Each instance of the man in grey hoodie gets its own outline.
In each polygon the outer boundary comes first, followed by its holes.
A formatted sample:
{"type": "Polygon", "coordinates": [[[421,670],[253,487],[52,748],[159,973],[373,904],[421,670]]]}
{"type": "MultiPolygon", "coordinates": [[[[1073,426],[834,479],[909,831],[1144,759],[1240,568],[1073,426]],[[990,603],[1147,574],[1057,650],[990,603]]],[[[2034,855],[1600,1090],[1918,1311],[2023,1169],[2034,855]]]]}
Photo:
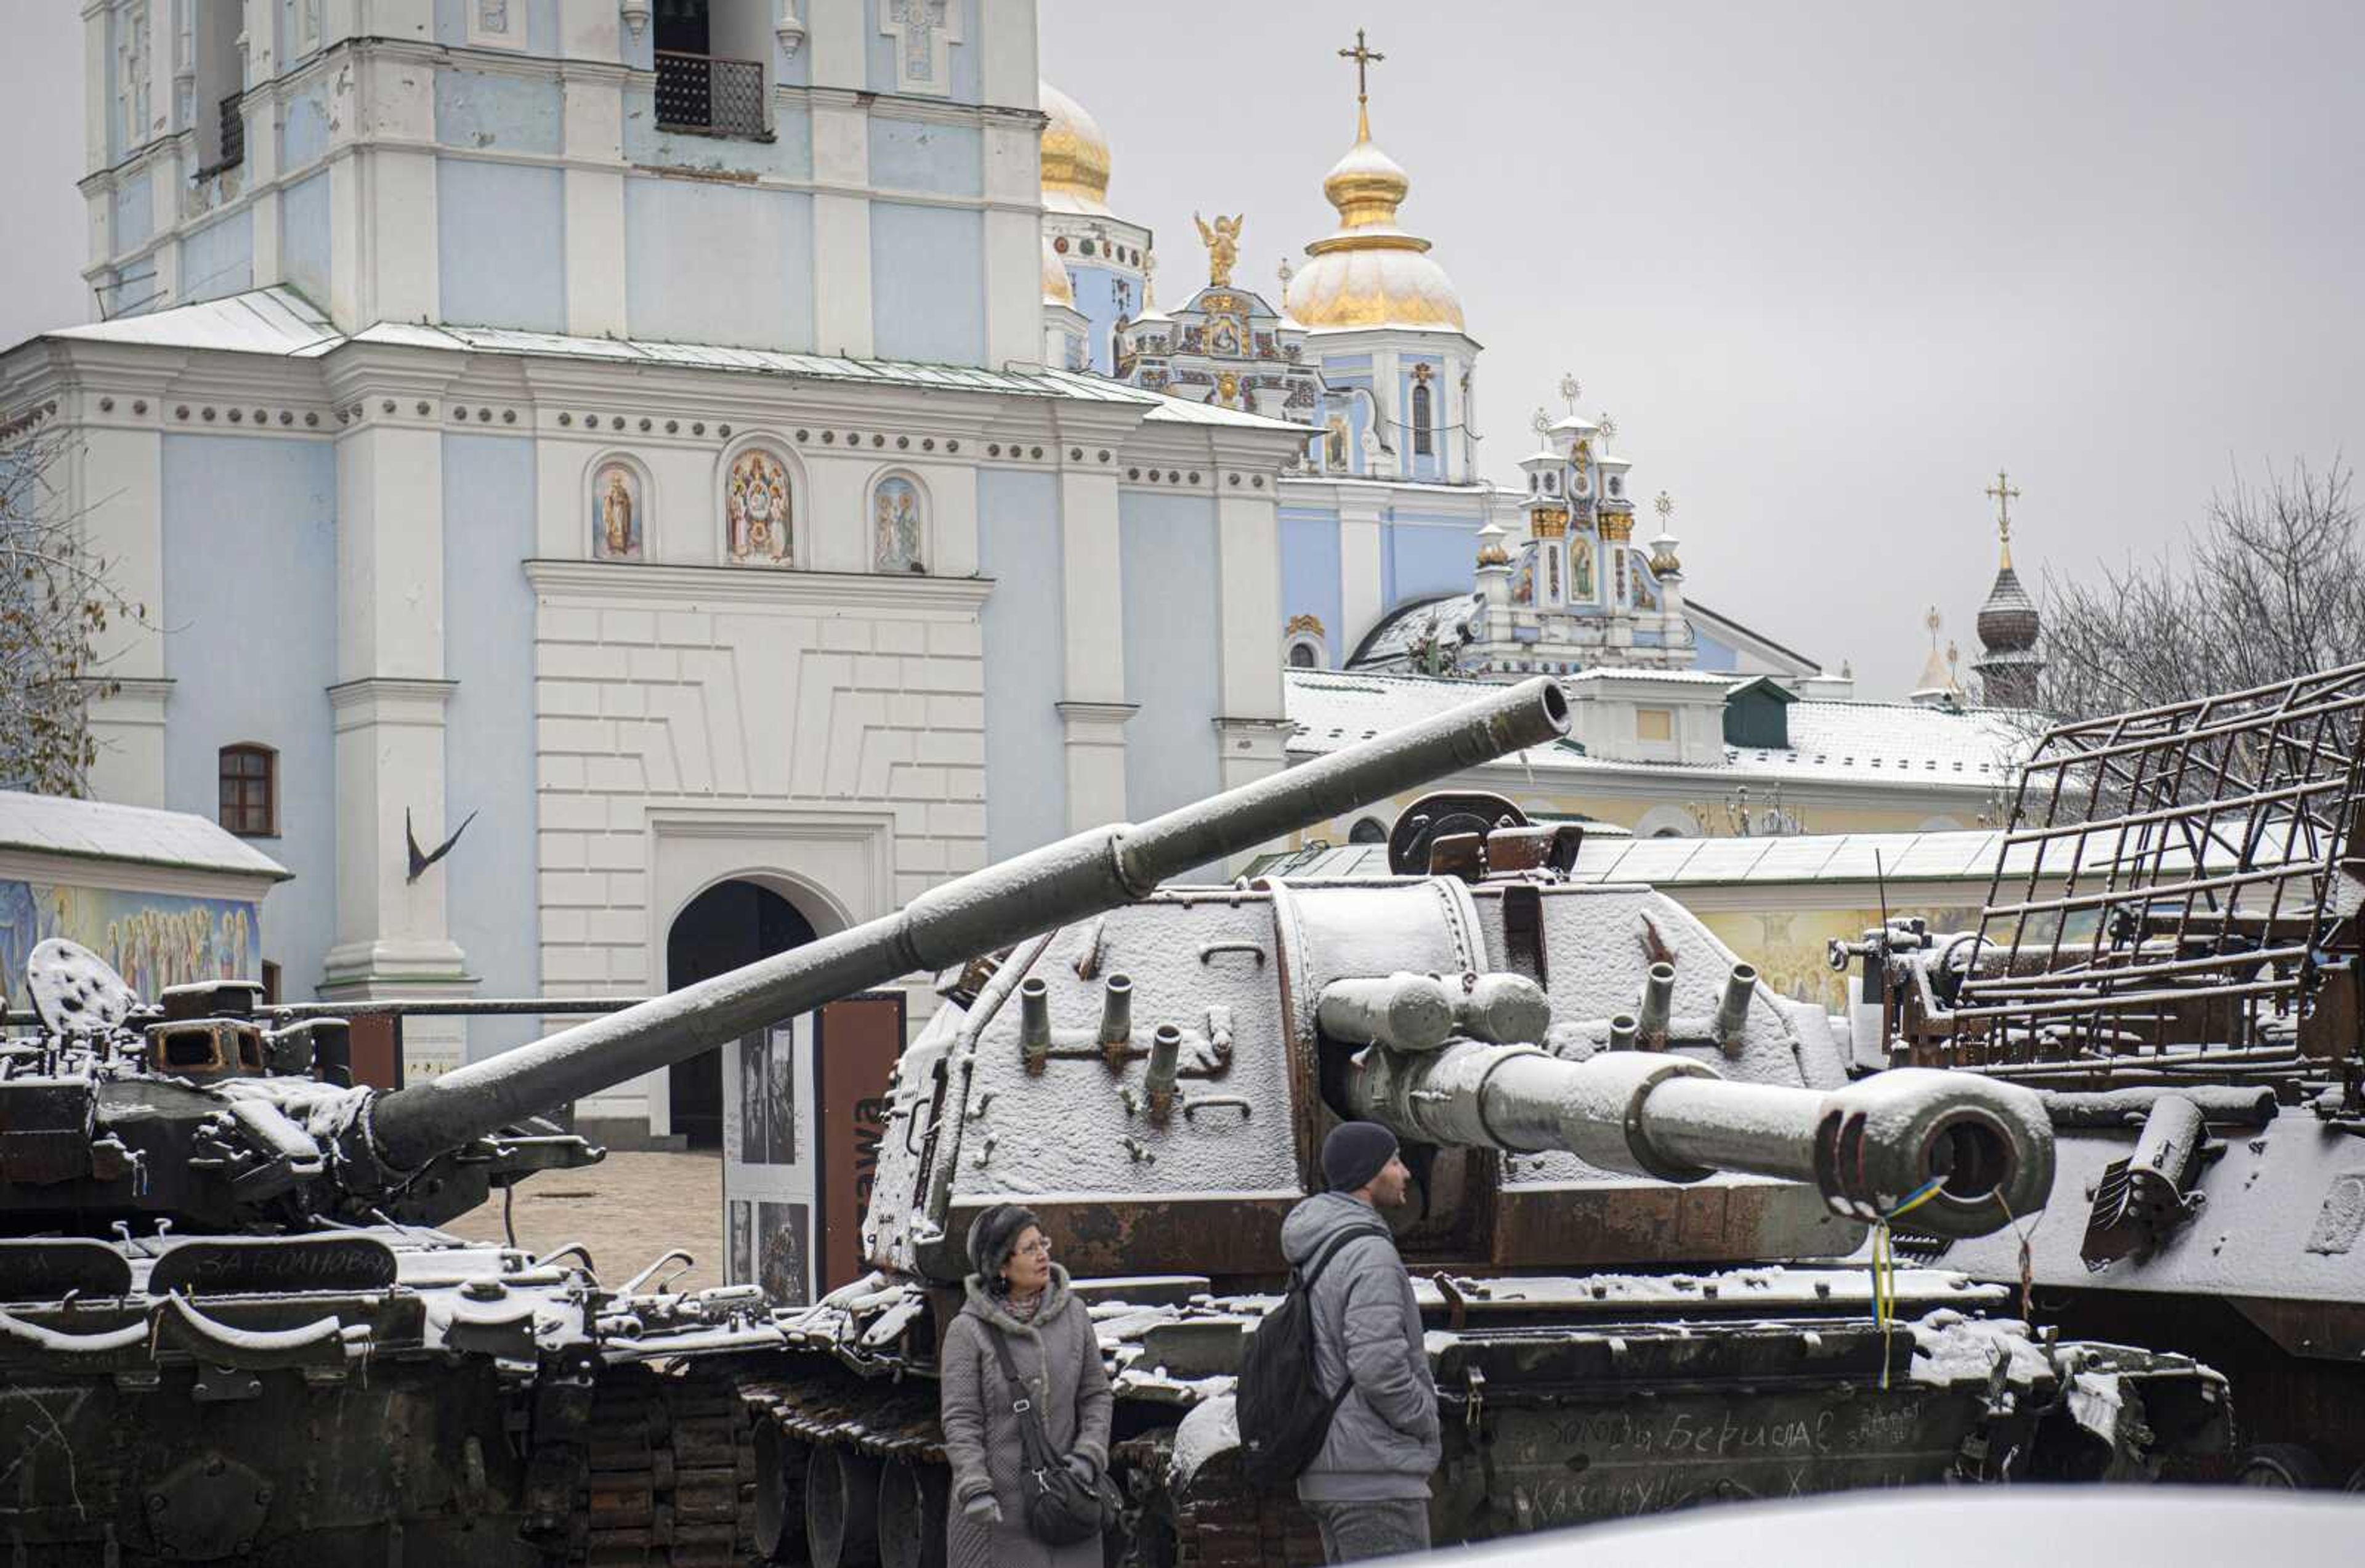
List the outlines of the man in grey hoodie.
{"type": "Polygon", "coordinates": [[[1323,1448],[1297,1482],[1298,1495],[1319,1525],[1328,1562],[1338,1563],[1428,1548],[1429,1479],[1440,1460],[1440,1418],[1415,1293],[1381,1211],[1406,1204],[1411,1182],[1392,1133],[1374,1123],[1348,1122],[1332,1130],[1324,1143],[1321,1166],[1329,1190],[1295,1205],[1283,1225],[1282,1249],[1293,1268],[1307,1267],[1334,1235],[1352,1233],[1328,1258],[1311,1291],[1317,1373],[1321,1388],[1340,1397],[1323,1448]]]}

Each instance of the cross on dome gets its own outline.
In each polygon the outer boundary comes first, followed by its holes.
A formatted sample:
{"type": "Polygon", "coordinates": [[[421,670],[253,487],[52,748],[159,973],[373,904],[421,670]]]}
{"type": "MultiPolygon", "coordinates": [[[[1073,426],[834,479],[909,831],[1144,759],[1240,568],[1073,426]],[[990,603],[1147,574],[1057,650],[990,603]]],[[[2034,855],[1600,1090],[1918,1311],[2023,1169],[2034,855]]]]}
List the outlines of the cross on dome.
{"type": "Polygon", "coordinates": [[[2009,547],[2011,535],[2010,501],[2020,498],[2022,492],[2009,485],[2007,473],[2000,468],[1995,484],[1986,488],[1983,493],[1998,502],[1998,525],[2006,564],[2010,565],[2009,547]]]}

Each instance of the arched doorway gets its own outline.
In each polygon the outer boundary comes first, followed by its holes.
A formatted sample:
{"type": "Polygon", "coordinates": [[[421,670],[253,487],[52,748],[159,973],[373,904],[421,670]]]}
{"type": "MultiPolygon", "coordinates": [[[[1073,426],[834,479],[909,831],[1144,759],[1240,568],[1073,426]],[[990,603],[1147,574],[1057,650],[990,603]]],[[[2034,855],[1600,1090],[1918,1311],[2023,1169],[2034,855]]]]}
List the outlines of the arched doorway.
{"type": "MultiPolygon", "coordinates": [[[[667,989],[678,989],[812,941],[817,932],[785,897],[756,882],[734,879],[714,885],[695,897],[674,920],[667,935],[667,989]]],[[[722,1052],[717,1049],[668,1069],[672,1130],[694,1148],[720,1148],[722,1141],[722,1052]]]]}

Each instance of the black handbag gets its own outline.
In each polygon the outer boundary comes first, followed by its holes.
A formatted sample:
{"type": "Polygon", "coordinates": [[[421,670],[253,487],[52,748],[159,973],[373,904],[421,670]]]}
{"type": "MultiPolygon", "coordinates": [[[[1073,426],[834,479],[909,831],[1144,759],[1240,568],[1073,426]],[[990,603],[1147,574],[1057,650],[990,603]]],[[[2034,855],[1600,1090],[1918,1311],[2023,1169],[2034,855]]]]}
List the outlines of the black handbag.
{"type": "Polygon", "coordinates": [[[1078,1478],[1053,1449],[1040,1411],[1034,1407],[1002,1329],[989,1326],[989,1336],[1004,1376],[1014,1391],[1012,1408],[1018,1417],[1026,1466],[1024,1475],[1026,1528],[1034,1539],[1051,1546],[1070,1545],[1099,1537],[1119,1521],[1122,1504],[1114,1484],[1104,1473],[1089,1484],[1078,1478]]]}

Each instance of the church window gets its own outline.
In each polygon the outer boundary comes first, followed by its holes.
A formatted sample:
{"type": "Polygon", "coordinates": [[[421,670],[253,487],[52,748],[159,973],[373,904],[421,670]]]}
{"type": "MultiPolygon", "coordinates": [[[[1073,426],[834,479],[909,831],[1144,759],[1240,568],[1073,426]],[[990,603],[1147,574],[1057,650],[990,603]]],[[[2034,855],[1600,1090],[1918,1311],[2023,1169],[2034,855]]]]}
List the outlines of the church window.
{"type": "Polygon", "coordinates": [[[604,561],[638,561],[644,558],[648,521],[648,486],[638,465],[621,458],[609,458],[594,465],[591,472],[588,521],[592,558],[604,561]]]}
{"type": "Polygon", "coordinates": [[[793,564],[793,488],[787,465],[780,454],[759,445],[742,450],[729,462],[725,473],[723,516],[727,558],[734,565],[784,567],[793,564]]]}
{"type": "Polygon", "coordinates": [[[219,754],[219,823],[225,830],[243,837],[278,837],[276,812],[276,752],[258,744],[244,743],[221,748],[219,754]]]}
{"type": "Polygon", "coordinates": [[[1430,388],[1426,384],[1415,386],[1412,394],[1413,435],[1415,454],[1425,455],[1433,454],[1433,401],[1430,388]]]}
{"type": "Polygon", "coordinates": [[[1612,498],[1622,497],[1622,477],[1613,476],[1608,479],[1608,493],[1612,498]]]}
{"type": "Polygon", "coordinates": [[[767,135],[767,65],[775,43],[760,0],[660,0],[655,15],[655,101],[659,125],[744,139],[761,139],[767,135]]]}
{"type": "Polygon", "coordinates": [[[243,58],[240,42],[241,9],[233,6],[199,6],[194,41],[194,118],[200,174],[234,166],[243,160],[243,118],[241,109],[243,84],[243,58]]]}
{"type": "MultiPolygon", "coordinates": [[[[1319,669],[1328,667],[1327,649],[1319,632],[1309,626],[1295,631],[1289,635],[1285,651],[1286,663],[1290,668],[1319,669]]],[[[1312,617],[1296,618],[1300,623],[1313,621],[1312,617]]]]}
{"type": "Polygon", "coordinates": [[[1543,477],[1543,487],[1549,493],[1557,495],[1559,488],[1559,476],[1555,473],[1547,473],[1543,477]]]}
{"type": "Polygon", "coordinates": [[[892,474],[880,481],[872,491],[871,528],[875,570],[883,573],[925,573],[925,498],[913,477],[892,474]]]}
{"type": "Polygon", "coordinates": [[[1316,652],[1311,645],[1302,641],[1293,644],[1288,651],[1288,665],[1295,668],[1317,668],[1316,652]]]}
{"type": "Polygon", "coordinates": [[[1358,820],[1351,827],[1349,837],[1350,844],[1373,845],[1386,844],[1388,835],[1385,828],[1376,818],[1365,817],[1358,820]]]}

